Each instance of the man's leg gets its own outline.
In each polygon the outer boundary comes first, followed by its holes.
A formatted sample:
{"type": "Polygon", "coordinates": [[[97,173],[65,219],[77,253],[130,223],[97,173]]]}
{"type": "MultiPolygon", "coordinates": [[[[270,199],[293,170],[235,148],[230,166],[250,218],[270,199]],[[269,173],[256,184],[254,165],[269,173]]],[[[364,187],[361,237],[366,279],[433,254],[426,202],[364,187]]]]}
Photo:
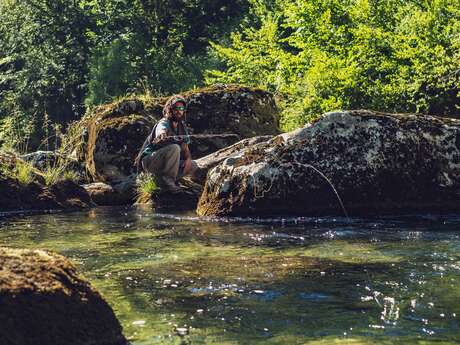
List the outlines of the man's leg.
{"type": "Polygon", "coordinates": [[[187,165],[187,161],[181,161],[181,163],[184,163],[184,169],[180,175],[178,176],[178,180],[179,179],[185,176],[190,176],[193,178],[196,171],[197,171],[198,167],[196,161],[192,160],[191,159],[187,165]]]}
{"type": "Polygon", "coordinates": [[[142,161],[143,168],[157,177],[159,184],[163,184],[167,188],[172,190],[178,188],[175,184],[179,168],[180,156],[180,146],[176,144],[172,144],[158,150],[154,152],[150,155],[145,157],[142,161]]]}

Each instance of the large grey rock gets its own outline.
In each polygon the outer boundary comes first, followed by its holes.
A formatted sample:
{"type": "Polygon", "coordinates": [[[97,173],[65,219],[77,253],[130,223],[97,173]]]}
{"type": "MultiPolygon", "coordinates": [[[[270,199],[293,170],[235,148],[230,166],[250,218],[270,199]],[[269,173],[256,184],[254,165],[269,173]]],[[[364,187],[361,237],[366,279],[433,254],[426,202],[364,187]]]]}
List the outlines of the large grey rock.
{"type": "Polygon", "coordinates": [[[200,184],[204,184],[206,177],[208,171],[226,159],[237,155],[241,151],[249,147],[251,147],[262,142],[266,142],[274,137],[273,135],[268,135],[264,136],[258,136],[250,138],[244,139],[230,146],[221,149],[215,152],[196,160],[199,169],[195,175],[194,180],[200,184]]]}
{"type": "Polygon", "coordinates": [[[105,345],[123,345],[127,343],[122,333],[122,329],[111,308],[97,291],[93,289],[89,283],[77,275],[75,267],[64,257],[54,253],[38,250],[27,250],[0,248],[0,345],[49,345],[53,344],[82,345],[96,344],[105,345]]]}
{"type": "Polygon", "coordinates": [[[210,171],[197,210],[199,215],[303,215],[344,214],[340,201],[333,188],[335,188],[349,214],[356,215],[420,212],[428,211],[443,212],[460,210],[460,120],[408,114],[385,114],[367,111],[344,111],[327,113],[316,122],[296,131],[280,135],[266,143],[261,143],[242,151],[238,155],[228,158],[210,171]]]}

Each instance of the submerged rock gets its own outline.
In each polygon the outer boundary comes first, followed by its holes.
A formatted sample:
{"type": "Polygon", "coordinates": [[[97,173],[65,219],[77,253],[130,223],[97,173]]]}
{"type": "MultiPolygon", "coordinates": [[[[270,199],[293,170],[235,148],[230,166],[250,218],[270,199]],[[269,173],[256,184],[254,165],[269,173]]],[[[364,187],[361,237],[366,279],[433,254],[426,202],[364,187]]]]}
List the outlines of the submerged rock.
{"type": "Polygon", "coordinates": [[[426,211],[443,212],[460,210],[460,120],[408,114],[385,114],[367,111],[344,111],[327,113],[316,122],[296,131],[280,135],[265,143],[260,143],[226,159],[209,172],[204,191],[200,199],[197,211],[199,215],[344,215],[341,202],[350,215],[421,212],[426,211]]]}
{"type": "MultiPolygon", "coordinates": [[[[140,98],[120,101],[112,104],[100,106],[72,127],[65,143],[68,147],[75,147],[74,155],[79,161],[84,162],[88,174],[93,181],[102,182],[109,182],[122,179],[134,173],[133,161],[144,141],[154,125],[162,116],[162,110],[167,98],[140,98]]],[[[187,122],[190,126],[191,133],[198,136],[192,137],[191,152],[193,157],[197,158],[232,144],[242,138],[258,135],[273,134],[278,134],[278,110],[271,94],[261,90],[232,85],[226,85],[195,90],[184,94],[188,102],[187,113],[187,122]]]]}
{"type": "Polygon", "coordinates": [[[27,250],[0,248],[0,344],[11,345],[57,344],[78,345],[98,344],[105,345],[121,345],[127,343],[122,333],[122,329],[112,310],[99,293],[92,288],[89,283],[78,276],[75,267],[64,257],[54,253],[38,250],[27,250]]]}

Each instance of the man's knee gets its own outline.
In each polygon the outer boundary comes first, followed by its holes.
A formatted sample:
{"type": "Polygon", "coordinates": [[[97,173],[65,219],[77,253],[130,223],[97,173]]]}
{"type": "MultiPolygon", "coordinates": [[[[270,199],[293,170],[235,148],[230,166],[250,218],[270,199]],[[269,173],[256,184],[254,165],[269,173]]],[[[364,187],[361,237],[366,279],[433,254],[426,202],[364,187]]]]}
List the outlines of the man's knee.
{"type": "Polygon", "coordinates": [[[171,157],[179,157],[180,155],[181,149],[179,145],[177,144],[171,144],[167,146],[166,147],[167,151],[167,155],[171,157]]]}

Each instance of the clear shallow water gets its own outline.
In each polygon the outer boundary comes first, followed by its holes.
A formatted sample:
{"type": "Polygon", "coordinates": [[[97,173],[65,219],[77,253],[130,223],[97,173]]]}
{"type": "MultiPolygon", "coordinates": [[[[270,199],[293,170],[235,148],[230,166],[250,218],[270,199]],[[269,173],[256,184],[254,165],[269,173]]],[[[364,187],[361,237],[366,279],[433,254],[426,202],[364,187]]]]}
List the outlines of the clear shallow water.
{"type": "Polygon", "coordinates": [[[83,273],[110,303],[124,328],[124,332],[134,345],[155,344],[371,344],[452,344],[460,342],[460,216],[421,216],[369,219],[308,218],[263,220],[251,219],[201,219],[192,216],[155,214],[146,209],[100,208],[84,212],[0,217],[0,244],[4,246],[48,249],[56,251],[72,259],[83,273]]]}

